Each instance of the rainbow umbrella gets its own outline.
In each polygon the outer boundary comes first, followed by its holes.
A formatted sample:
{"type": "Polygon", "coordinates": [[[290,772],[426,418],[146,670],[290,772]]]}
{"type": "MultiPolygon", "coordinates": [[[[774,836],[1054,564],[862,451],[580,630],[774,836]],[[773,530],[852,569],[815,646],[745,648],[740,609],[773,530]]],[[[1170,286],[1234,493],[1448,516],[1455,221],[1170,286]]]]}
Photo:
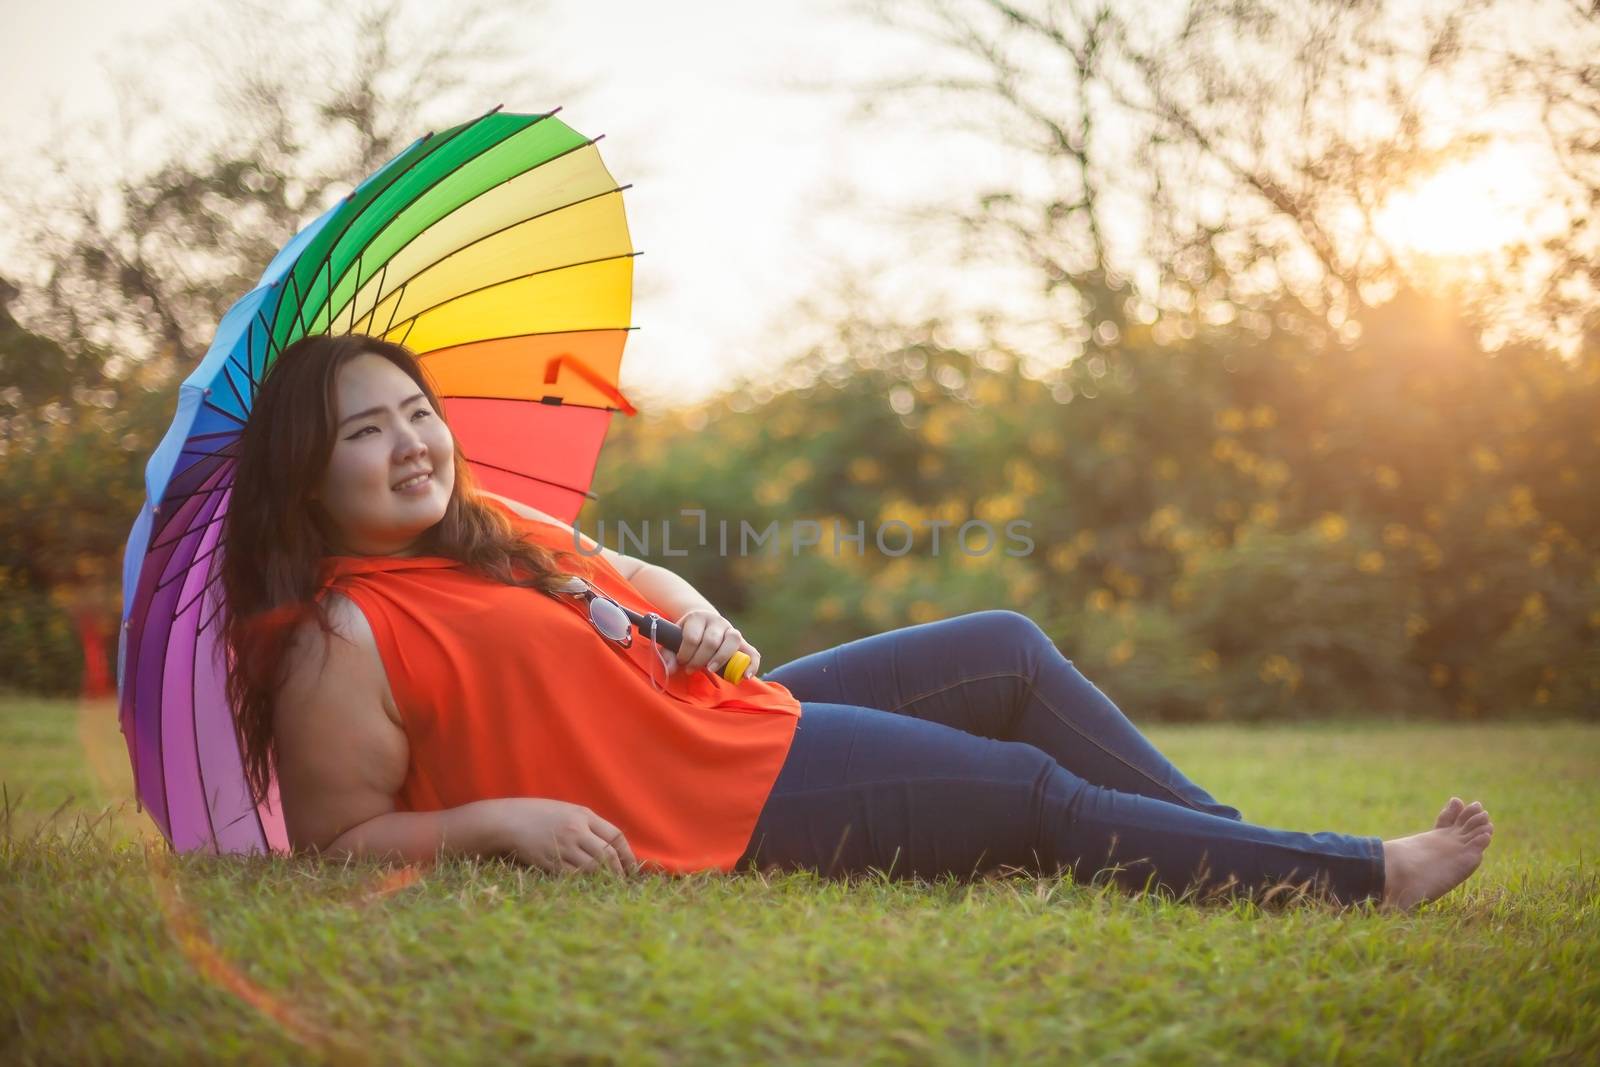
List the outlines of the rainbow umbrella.
{"type": "Polygon", "coordinates": [[[495,113],[417,140],[293,238],[267,267],[257,286],[228,310],[206,355],[180,388],[176,418],[146,468],[147,499],[132,528],[125,553],[118,673],[121,724],[132,762],[138,799],[175,849],[248,852],[288,848],[275,786],[262,807],[251,801],[224,687],[223,602],[210,568],[230,495],[237,443],[258,385],[281,349],[304,335],[359,332],[406,344],[419,354],[436,387],[464,455],[483,486],[572,522],[583,504],[612,413],[635,413],[616,386],[630,317],[633,257],[621,193],[591,140],[549,115],[495,113]]]}

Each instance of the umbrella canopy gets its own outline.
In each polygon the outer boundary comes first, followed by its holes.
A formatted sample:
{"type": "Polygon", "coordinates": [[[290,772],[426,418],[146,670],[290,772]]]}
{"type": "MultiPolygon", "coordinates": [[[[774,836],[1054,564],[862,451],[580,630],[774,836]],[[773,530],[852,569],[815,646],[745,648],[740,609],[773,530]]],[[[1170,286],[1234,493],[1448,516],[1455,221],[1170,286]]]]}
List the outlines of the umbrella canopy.
{"type": "Polygon", "coordinates": [[[249,852],[288,848],[275,786],[260,808],[251,800],[225,689],[222,636],[225,608],[211,569],[231,491],[237,441],[260,382],[283,347],[311,333],[360,333],[406,344],[416,352],[436,387],[462,452],[481,484],[571,523],[583,505],[611,415],[635,411],[616,387],[631,310],[633,256],[621,194],[591,140],[549,115],[496,113],[417,140],[292,239],[269,264],[256,287],[227,312],[206,355],[180,388],[176,418],[146,467],[147,496],[125,550],[118,674],[121,726],[130,751],[139,802],[178,851],[249,852]]]}

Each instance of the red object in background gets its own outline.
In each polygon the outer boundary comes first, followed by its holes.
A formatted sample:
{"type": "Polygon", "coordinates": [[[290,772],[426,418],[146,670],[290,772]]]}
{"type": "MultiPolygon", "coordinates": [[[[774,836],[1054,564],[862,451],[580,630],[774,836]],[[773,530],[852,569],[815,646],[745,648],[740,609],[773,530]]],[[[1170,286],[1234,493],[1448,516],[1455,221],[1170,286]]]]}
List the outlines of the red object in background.
{"type": "Polygon", "coordinates": [[[82,608],[74,612],[74,620],[83,654],[84,667],[80,694],[87,699],[114,696],[116,691],[115,683],[108,666],[107,650],[108,645],[103,618],[91,609],[82,608]]]}

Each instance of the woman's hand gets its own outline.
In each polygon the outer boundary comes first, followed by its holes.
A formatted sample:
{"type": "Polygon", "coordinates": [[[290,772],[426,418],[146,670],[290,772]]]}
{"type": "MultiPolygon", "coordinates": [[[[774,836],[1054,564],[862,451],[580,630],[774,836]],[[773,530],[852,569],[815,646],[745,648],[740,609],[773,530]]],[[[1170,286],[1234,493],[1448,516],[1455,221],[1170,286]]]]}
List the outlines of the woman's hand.
{"type": "Polygon", "coordinates": [[[746,677],[756,676],[760,663],[760,653],[744,639],[731,622],[714,611],[703,609],[692,609],[675,622],[684,636],[674,659],[674,669],[695,670],[708,667],[715,673],[720,673],[736,651],[744,651],[752,660],[744,673],[746,677]]]}
{"type": "Polygon", "coordinates": [[[540,798],[505,798],[503,810],[498,814],[505,833],[506,850],[516,859],[546,872],[558,874],[603,870],[624,877],[637,873],[640,864],[619,829],[586,807],[554,799],[540,798]]]}

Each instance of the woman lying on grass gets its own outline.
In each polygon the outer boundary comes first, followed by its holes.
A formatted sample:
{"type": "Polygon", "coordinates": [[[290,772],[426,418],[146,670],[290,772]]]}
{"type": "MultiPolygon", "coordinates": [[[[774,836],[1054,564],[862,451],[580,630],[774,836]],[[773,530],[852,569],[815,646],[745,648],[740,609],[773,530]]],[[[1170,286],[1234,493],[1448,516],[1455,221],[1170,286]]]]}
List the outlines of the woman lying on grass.
{"type": "Polygon", "coordinates": [[[1130,887],[1253,893],[1274,885],[1307,885],[1338,900],[1408,907],[1443,894],[1476,870],[1494,829],[1483,807],[1451,798],[1431,830],[1394,840],[1257,827],[1186,778],[1021,614],[996,609],[892,631],[808,655],[757,679],[760,653],[690,585],[664,568],[604,549],[539,511],[476,489],[427,379],[409,350],[361,336],[307,338],[287,348],[267,375],[242,438],[224,537],[231,701],[258,800],[275,773],[290,841],[296,850],[421,861],[443,854],[509,856],[549,872],[803,868],[834,876],[872,869],[924,879],[1002,867],[1088,875],[1105,868],[1130,887]],[[684,638],[675,658],[638,631],[607,635],[608,600],[678,623],[684,638]],[[734,685],[715,674],[737,650],[751,656],[750,676],[734,685]]]}

